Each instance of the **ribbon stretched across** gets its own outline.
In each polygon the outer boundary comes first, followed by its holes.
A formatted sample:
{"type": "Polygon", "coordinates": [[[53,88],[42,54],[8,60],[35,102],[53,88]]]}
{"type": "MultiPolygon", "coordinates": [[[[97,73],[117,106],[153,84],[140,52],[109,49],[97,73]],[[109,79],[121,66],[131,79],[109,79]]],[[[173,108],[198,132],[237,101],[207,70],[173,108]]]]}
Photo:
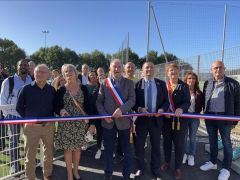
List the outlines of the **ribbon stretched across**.
{"type": "MultiPolygon", "coordinates": [[[[2,119],[0,120],[0,124],[18,124],[29,123],[48,122],[56,122],[67,121],[82,120],[86,120],[86,119],[90,120],[97,119],[110,118],[113,116],[109,115],[98,115],[94,116],[80,116],[60,117],[41,117],[29,118],[14,118],[2,119]]],[[[195,118],[212,120],[216,120],[235,121],[240,121],[240,116],[231,116],[221,115],[215,116],[217,115],[199,114],[191,114],[185,113],[180,116],[180,117],[189,118],[195,118]]],[[[173,113],[166,112],[164,113],[130,113],[122,115],[122,117],[144,116],[153,116],[158,115],[163,116],[175,116],[175,114],[173,113]]]]}

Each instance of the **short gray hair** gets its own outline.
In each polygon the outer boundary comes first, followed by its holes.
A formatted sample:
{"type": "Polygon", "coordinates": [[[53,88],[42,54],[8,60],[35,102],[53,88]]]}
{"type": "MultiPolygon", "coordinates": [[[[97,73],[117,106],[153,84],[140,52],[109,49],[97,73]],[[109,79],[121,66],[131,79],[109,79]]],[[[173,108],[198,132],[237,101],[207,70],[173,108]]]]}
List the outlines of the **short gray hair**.
{"type": "Polygon", "coordinates": [[[110,68],[112,65],[113,64],[117,62],[121,63],[123,69],[123,65],[120,59],[113,59],[110,64],[110,68]]]}
{"type": "Polygon", "coordinates": [[[43,68],[47,69],[48,73],[49,71],[49,69],[47,65],[45,64],[39,64],[35,67],[34,72],[40,68],[43,68]]]}

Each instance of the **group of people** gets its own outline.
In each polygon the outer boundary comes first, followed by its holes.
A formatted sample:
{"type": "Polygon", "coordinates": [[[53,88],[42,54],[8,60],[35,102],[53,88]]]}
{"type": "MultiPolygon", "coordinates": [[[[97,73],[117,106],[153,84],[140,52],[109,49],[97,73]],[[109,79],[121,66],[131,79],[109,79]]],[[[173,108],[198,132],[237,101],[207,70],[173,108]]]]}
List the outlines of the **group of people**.
{"type": "MultiPolygon", "coordinates": [[[[134,76],[135,66],[131,61],[124,65],[117,58],[111,61],[108,77],[104,72],[104,68],[100,68],[96,71],[90,71],[87,64],[82,64],[82,74],[78,73],[75,66],[71,64],[64,64],[61,69],[61,73],[52,82],[48,84],[49,72],[48,67],[44,64],[40,64],[35,67],[33,75],[28,72],[29,67],[28,60],[22,58],[17,65],[18,72],[13,76],[14,84],[12,92],[10,94],[10,77],[6,78],[2,84],[0,98],[0,105],[15,104],[17,109],[11,116],[24,118],[61,116],[102,115],[109,114],[112,118],[107,118],[92,120],[85,119],[83,120],[59,122],[55,134],[55,122],[47,122],[27,123],[23,125],[26,158],[25,164],[27,180],[35,179],[35,159],[39,140],[42,139],[44,150],[44,161],[43,174],[45,180],[51,179],[52,171],[53,152],[54,148],[63,150],[66,166],[68,180],[81,179],[78,169],[82,148],[86,146],[85,135],[87,131],[92,134],[97,133],[97,150],[95,158],[100,159],[104,145],[104,160],[105,164],[104,175],[105,180],[112,179],[113,169],[113,161],[117,142],[123,157],[123,167],[122,171],[123,179],[129,179],[132,171],[132,160],[134,152],[137,160],[137,170],[135,174],[135,179],[143,179],[146,171],[145,152],[144,148],[148,135],[151,143],[151,161],[150,165],[152,174],[155,179],[160,178],[170,167],[172,152],[172,145],[174,145],[174,179],[182,179],[181,165],[186,163],[190,166],[195,166],[196,143],[196,136],[199,124],[199,119],[193,118],[183,118],[181,114],[186,113],[192,114],[201,112],[214,115],[240,115],[240,87],[237,81],[225,75],[225,68],[222,61],[217,60],[212,63],[211,69],[212,77],[204,83],[203,92],[199,88],[198,76],[193,72],[188,72],[183,80],[179,79],[180,70],[177,64],[168,64],[166,68],[166,74],[168,78],[166,82],[155,77],[155,68],[153,63],[148,61],[142,65],[142,78],[138,79],[134,76]],[[146,114],[136,118],[121,116],[131,112],[146,114]],[[164,112],[171,112],[176,115],[172,117],[160,115],[164,112]],[[130,135],[134,135],[134,151],[130,143],[130,135]],[[161,147],[163,143],[164,161],[161,164],[161,147]],[[153,115],[147,113],[158,113],[153,115]]],[[[232,161],[231,129],[237,123],[223,120],[212,121],[205,119],[206,125],[209,136],[210,150],[210,161],[200,167],[201,171],[206,171],[217,168],[218,142],[218,131],[220,132],[224,149],[224,157],[218,180],[227,180],[230,176],[230,169],[232,161]]],[[[18,144],[21,125],[9,125],[11,153],[12,168],[16,173],[19,167],[16,154],[18,144]]],[[[9,114],[3,111],[3,116],[8,118],[9,114]]],[[[5,143],[1,142],[1,149],[5,143]]],[[[0,132],[3,138],[4,132],[0,132]]]]}

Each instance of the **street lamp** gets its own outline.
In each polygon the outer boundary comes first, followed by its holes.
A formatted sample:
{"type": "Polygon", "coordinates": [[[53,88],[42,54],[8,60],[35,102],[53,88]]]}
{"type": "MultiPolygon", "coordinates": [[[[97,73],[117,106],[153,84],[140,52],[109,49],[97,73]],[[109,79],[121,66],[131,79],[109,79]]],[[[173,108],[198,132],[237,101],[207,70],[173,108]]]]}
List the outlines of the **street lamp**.
{"type": "Polygon", "coordinates": [[[48,30],[43,30],[42,33],[44,33],[45,41],[44,55],[45,61],[46,59],[46,37],[49,32],[48,30]]]}

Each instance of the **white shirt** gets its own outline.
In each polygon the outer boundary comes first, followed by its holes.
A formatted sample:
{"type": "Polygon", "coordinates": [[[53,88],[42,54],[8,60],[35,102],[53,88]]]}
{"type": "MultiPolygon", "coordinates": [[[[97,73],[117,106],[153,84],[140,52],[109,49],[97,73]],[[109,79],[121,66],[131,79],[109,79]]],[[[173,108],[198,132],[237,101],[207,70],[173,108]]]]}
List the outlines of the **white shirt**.
{"type": "MultiPolygon", "coordinates": [[[[2,84],[0,96],[0,105],[5,105],[12,104],[16,106],[17,101],[18,97],[18,95],[23,86],[30,84],[32,81],[31,77],[28,74],[24,82],[20,76],[15,73],[14,76],[14,85],[12,95],[9,96],[9,82],[8,78],[5,79],[2,84]]],[[[20,116],[16,111],[15,109],[10,112],[6,111],[3,110],[3,115],[6,116],[9,114],[20,117],[20,116]]]]}
{"type": "MultiPolygon", "coordinates": [[[[156,112],[157,111],[156,107],[157,95],[157,88],[154,78],[149,81],[151,81],[152,93],[152,112],[156,112]]],[[[147,101],[148,103],[147,96],[148,98],[147,86],[148,80],[146,79],[144,79],[144,89],[145,103],[145,107],[147,107],[147,101]]]]}
{"type": "Polygon", "coordinates": [[[189,106],[188,112],[192,113],[195,112],[195,95],[193,94],[192,93],[190,101],[191,103],[190,108],[189,106]]]}
{"type": "Polygon", "coordinates": [[[82,74],[82,84],[84,85],[88,84],[88,76],[86,76],[82,74]]]}

